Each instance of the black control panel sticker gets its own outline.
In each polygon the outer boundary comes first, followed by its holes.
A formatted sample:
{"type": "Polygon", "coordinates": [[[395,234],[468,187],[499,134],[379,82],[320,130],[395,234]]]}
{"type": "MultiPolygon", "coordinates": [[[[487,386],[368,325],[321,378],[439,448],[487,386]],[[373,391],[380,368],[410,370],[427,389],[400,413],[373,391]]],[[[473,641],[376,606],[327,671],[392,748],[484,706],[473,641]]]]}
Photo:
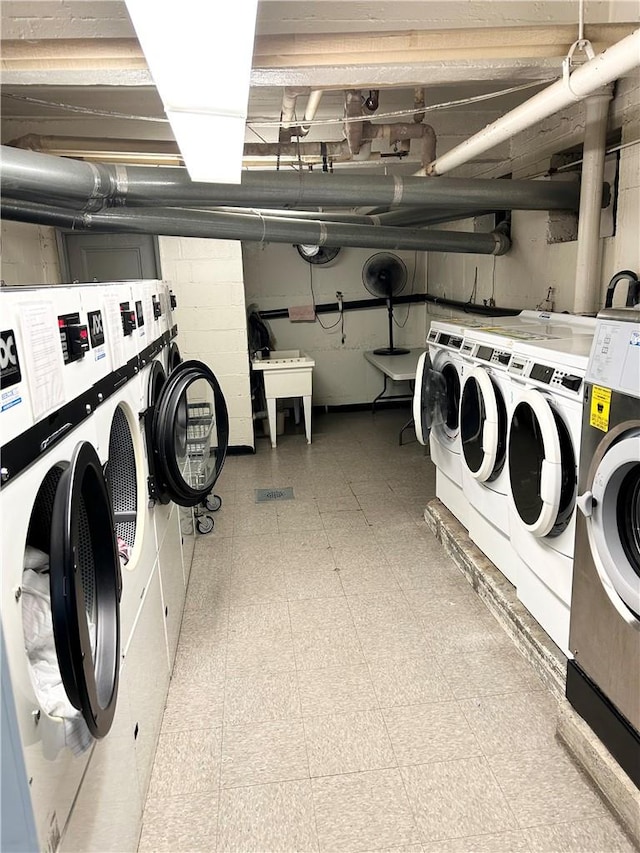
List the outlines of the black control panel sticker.
{"type": "Polygon", "coordinates": [[[4,389],[20,382],[22,378],[14,331],[11,329],[0,332],[0,388],[4,389]]]}
{"type": "Polygon", "coordinates": [[[142,301],[138,300],[135,303],[136,317],[137,321],[137,325],[140,329],[140,327],[144,326],[144,318],[142,301]]]}
{"type": "Polygon", "coordinates": [[[104,327],[102,313],[99,309],[95,311],[89,312],[87,316],[91,345],[92,349],[105,343],[104,327]]]}

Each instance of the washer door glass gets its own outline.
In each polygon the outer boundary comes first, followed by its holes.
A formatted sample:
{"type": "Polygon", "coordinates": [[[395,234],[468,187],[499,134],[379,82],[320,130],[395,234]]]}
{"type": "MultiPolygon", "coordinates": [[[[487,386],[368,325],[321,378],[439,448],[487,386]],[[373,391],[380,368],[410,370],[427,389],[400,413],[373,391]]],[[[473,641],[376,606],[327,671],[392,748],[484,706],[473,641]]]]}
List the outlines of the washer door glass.
{"type": "Polygon", "coordinates": [[[592,486],[593,504],[592,514],[588,522],[592,547],[596,550],[598,559],[608,581],[625,605],[640,619],[640,430],[613,444],[603,457],[595,473],[592,486]]]}
{"type": "Polygon", "coordinates": [[[102,739],[110,730],[117,703],[120,635],[119,601],[121,589],[120,563],[114,533],[114,524],[109,492],[98,455],[91,444],[83,442],[77,445],[70,462],[59,478],[53,504],[50,546],[50,590],[53,632],[62,681],[70,701],[81,713],[94,737],[102,739]]]}
{"type": "Polygon", "coordinates": [[[162,502],[169,500],[183,506],[193,506],[205,499],[212,489],[224,465],[229,439],[229,422],[225,399],[215,375],[205,364],[197,361],[188,361],[179,365],[168,378],[153,411],[152,430],[152,444],[156,493],[162,502]]]}
{"type": "MultiPolygon", "coordinates": [[[[453,419],[454,415],[450,412],[455,404],[455,398],[450,400],[447,391],[447,381],[444,374],[434,369],[428,352],[423,352],[418,361],[413,402],[413,414],[416,436],[419,442],[424,445],[428,444],[431,429],[444,424],[447,419],[453,419]]],[[[455,392],[455,386],[451,385],[451,390],[455,392]]]]}
{"type": "Polygon", "coordinates": [[[571,517],[575,505],[576,471],[575,457],[569,432],[562,418],[550,405],[546,398],[538,391],[532,390],[524,392],[514,410],[509,431],[508,457],[511,494],[518,514],[525,527],[534,535],[540,537],[557,535],[565,529],[571,517]]]}
{"type": "Polygon", "coordinates": [[[502,393],[493,378],[481,366],[472,369],[465,379],[463,387],[460,408],[460,430],[464,461],[471,475],[481,482],[494,480],[503,469],[506,455],[507,433],[507,419],[506,408],[502,393]]]}

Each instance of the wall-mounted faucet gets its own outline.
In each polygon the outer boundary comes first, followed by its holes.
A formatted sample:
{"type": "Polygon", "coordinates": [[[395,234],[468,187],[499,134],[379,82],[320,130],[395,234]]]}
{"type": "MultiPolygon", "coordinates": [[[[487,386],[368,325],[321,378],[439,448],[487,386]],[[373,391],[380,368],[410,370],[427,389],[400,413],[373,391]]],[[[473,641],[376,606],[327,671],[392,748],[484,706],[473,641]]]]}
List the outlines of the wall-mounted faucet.
{"type": "Polygon", "coordinates": [[[622,270],[614,275],[610,281],[607,288],[604,308],[611,308],[615,289],[619,281],[628,279],[629,283],[625,307],[633,307],[640,303],[640,280],[635,272],[628,270],[622,270]]]}

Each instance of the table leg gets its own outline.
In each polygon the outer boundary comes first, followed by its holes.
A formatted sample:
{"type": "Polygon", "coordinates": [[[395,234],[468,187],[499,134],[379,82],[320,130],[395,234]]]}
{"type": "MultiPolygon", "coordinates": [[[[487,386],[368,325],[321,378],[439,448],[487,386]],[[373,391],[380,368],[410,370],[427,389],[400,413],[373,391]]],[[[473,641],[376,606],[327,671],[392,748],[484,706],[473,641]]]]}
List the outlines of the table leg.
{"type": "Polygon", "coordinates": [[[272,448],[276,448],[277,425],[276,406],[276,398],[267,398],[267,407],[271,444],[272,448]]]}
{"type": "Polygon", "coordinates": [[[372,414],[376,413],[375,412],[376,404],[379,400],[383,398],[386,392],[387,388],[387,378],[386,374],[383,374],[383,379],[384,383],[383,386],[383,390],[375,398],[372,403],[372,414]]]}
{"type": "Polygon", "coordinates": [[[305,431],[308,444],[311,444],[311,418],[312,408],[311,403],[312,399],[311,395],[307,396],[303,396],[304,415],[305,423],[305,431]]]}
{"type": "Polygon", "coordinates": [[[300,422],[300,401],[299,397],[295,397],[293,401],[294,415],[294,421],[297,426],[300,422]]]}

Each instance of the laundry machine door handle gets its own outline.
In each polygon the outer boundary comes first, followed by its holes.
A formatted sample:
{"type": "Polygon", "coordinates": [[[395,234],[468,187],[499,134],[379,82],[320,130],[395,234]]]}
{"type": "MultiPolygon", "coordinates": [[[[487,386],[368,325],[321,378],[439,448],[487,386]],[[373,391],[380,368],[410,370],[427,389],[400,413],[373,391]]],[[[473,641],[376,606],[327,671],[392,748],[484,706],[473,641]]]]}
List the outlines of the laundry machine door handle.
{"type": "Polygon", "coordinates": [[[554,507],[554,512],[557,512],[559,503],[560,493],[561,466],[557,464],[552,463],[547,460],[543,460],[541,464],[540,487],[540,496],[543,502],[554,507]]]}
{"type": "Polygon", "coordinates": [[[586,518],[590,518],[592,514],[593,509],[596,504],[593,493],[589,490],[576,498],[576,504],[578,508],[586,518]]]}
{"type": "Polygon", "coordinates": [[[484,453],[490,455],[493,461],[495,460],[496,450],[498,439],[498,423],[495,421],[485,420],[483,426],[483,437],[482,446],[484,453]]]}

